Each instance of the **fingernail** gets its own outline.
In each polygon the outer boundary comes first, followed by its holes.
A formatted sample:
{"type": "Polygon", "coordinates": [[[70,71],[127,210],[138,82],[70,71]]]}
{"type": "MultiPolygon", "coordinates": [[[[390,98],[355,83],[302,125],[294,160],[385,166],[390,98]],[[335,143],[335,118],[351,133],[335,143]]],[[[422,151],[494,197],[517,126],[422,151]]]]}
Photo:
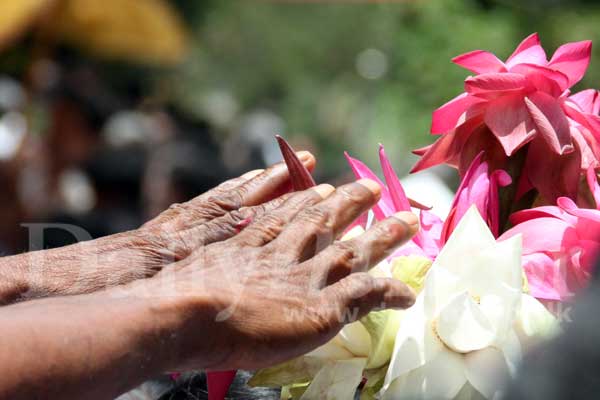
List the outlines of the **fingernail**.
{"type": "Polygon", "coordinates": [[[335,189],[332,185],[326,184],[321,184],[315,187],[314,188],[314,189],[323,199],[328,197],[329,195],[335,191],[335,189]]]}
{"type": "Polygon", "coordinates": [[[404,222],[408,225],[412,227],[414,226],[418,226],[419,222],[418,218],[414,213],[406,211],[402,211],[397,213],[396,214],[395,212],[394,217],[404,222]]]}
{"type": "Polygon", "coordinates": [[[372,180],[368,179],[361,179],[356,182],[364,186],[371,191],[374,195],[379,196],[381,193],[381,189],[380,185],[376,182],[372,180]]]}
{"type": "Polygon", "coordinates": [[[257,170],[253,170],[246,173],[241,176],[244,179],[248,180],[264,172],[264,169],[255,169],[257,170]]]}
{"type": "Polygon", "coordinates": [[[310,160],[315,157],[310,152],[306,151],[300,151],[296,152],[296,154],[299,159],[304,162],[306,162],[310,160]]]}

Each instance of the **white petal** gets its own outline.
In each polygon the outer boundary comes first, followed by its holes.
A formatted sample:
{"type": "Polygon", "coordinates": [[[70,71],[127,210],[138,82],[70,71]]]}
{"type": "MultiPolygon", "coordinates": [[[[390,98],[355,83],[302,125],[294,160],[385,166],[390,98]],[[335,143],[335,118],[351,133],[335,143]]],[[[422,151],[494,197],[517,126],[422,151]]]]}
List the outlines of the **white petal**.
{"type": "Polygon", "coordinates": [[[468,381],[463,387],[461,390],[454,399],[455,400],[486,400],[484,396],[476,390],[475,389],[468,381]]]}
{"type": "Polygon", "coordinates": [[[515,328],[520,339],[524,346],[528,347],[536,343],[545,338],[551,337],[559,331],[559,325],[557,320],[546,308],[543,304],[533,297],[524,293],[521,298],[521,302],[515,323],[515,328]]]}
{"type": "Polygon", "coordinates": [[[465,356],[466,370],[466,377],[470,384],[487,398],[490,399],[499,396],[504,385],[509,380],[509,371],[503,353],[495,348],[489,347],[484,349],[472,352],[465,356]]]}
{"type": "Polygon", "coordinates": [[[338,336],[343,346],[351,352],[354,356],[361,357],[368,357],[371,349],[371,339],[369,334],[361,322],[357,321],[347,325],[339,332],[338,336]]]}
{"type": "Polygon", "coordinates": [[[350,400],[354,399],[356,390],[362,379],[362,373],[366,363],[366,358],[356,358],[349,360],[344,360],[338,361],[331,366],[326,366],[319,371],[307,389],[299,400],[350,400]]]}
{"type": "Polygon", "coordinates": [[[515,289],[513,296],[520,292],[522,281],[522,272],[521,261],[522,245],[520,236],[515,236],[504,241],[496,243],[489,229],[475,208],[471,208],[463,218],[444,247],[434,263],[432,270],[438,267],[446,269],[459,277],[463,286],[474,296],[480,296],[484,294],[495,293],[502,296],[506,288],[515,289]]]}
{"type": "Polygon", "coordinates": [[[489,228],[479,213],[476,207],[472,206],[464,215],[437,257],[434,265],[439,265],[447,268],[456,273],[461,272],[454,267],[461,265],[459,261],[463,261],[474,249],[486,248],[491,246],[496,242],[489,228]]]}
{"type": "Polygon", "coordinates": [[[435,358],[423,366],[404,375],[396,379],[383,393],[383,399],[397,400],[404,399],[453,399],[459,392],[466,382],[464,361],[462,356],[446,349],[437,354],[435,358]]]}
{"type": "Polygon", "coordinates": [[[496,337],[495,329],[490,322],[482,312],[477,303],[474,302],[468,292],[463,292],[455,297],[441,310],[435,327],[440,338],[446,345],[456,352],[465,353],[484,348],[493,343],[496,337]]]}
{"type": "Polygon", "coordinates": [[[346,359],[350,359],[354,357],[352,353],[344,347],[339,337],[337,336],[325,344],[319,347],[306,355],[308,357],[312,357],[324,359],[337,360],[346,359]]]}
{"type": "Polygon", "coordinates": [[[479,307],[482,312],[491,323],[495,332],[497,342],[503,342],[510,331],[512,330],[521,293],[509,288],[500,288],[493,294],[483,295],[480,299],[479,307]]]}
{"type": "Polygon", "coordinates": [[[388,386],[398,377],[410,371],[420,367],[430,360],[434,358],[440,351],[444,350],[444,346],[432,330],[430,321],[425,318],[424,312],[423,297],[419,296],[415,304],[405,312],[395,340],[394,349],[384,384],[384,388],[388,386]]]}
{"type": "Polygon", "coordinates": [[[432,267],[427,274],[421,294],[423,298],[425,315],[429,319],[433,319],[438,313],[441,308],[454,296],[465,289],[461,287],[459,277],[448,270],[444,268],[437,267],[432,267]]]}

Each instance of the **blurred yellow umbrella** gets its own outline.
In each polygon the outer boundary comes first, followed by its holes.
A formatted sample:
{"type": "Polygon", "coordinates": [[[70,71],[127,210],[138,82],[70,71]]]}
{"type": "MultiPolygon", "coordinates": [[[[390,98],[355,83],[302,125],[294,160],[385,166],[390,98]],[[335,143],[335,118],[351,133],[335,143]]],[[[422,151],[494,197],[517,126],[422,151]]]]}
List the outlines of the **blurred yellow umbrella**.
{"type": "Polygon", "coordinates": [[[0,4],[0,48],[4,48],[20,33],[32,27],[35,22],[41,22],[43,31],[54,39],[76,46],[83,50],[102,57],[118,59],[141,63],[162,64],[172,64],[182,61],[185,55],[188,41],[186,31],[183,23],[171,5],[165,0],[6,0],[0,4]],[[49,13],[40,19],[45,12],[49,13]]]}
{"type": "Polygon", "coordinates": [[[24,32],[40,17],[49,10],[50,6],[55,0],[5,0],[0,3],[0,49],[3,49],[9,45],[19,36],[24,32]]]}

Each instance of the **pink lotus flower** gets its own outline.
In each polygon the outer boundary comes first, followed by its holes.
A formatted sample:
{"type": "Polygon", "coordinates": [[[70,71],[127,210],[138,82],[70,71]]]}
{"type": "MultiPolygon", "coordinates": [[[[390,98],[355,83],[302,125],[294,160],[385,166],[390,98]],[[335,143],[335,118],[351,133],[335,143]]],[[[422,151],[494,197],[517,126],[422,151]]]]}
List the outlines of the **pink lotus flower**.
{"type": "MultiPolygon", "coordinates": [[[[403,255],[419,255],[434,260],[439,252],[462,217],[468,210],[471,205],[475,204],[480,213],[488,223],[494,235],[498,236],[499,226],[499,215],[498,188],[512,183],[510,177],[505,171],[499,170],[490,173],[488,163],[482,161],[482,152],[473,161],[467,170],[454,199],[451,210],[445,222],[433,213],[423,209],[420,212],[420,231],[406,244],[395,252],[392,257],[403,255]]],[[[378,177],[364,164],[360,161],[351,157],[346,152],[346,157],[357,179],[368,178],[376,181],[382,186],[382,197],[372,211],[377,220],[381,220],[399,211],[409,211],[411,206],[402,186],[385,153],[384,147],[380,145],[379,156],[386,184],[380,181],[378,177]]],[[[363,216],[356,223],[365,227],[367,219],[363,216]]]]}
{"type": "Polygon", "coordinates": [[[590,168],[587,174],[587,181],[596,204],[596,209],[579,208],[570,198],[562,197],[557,200],[557,206],[544,206],[518,212],[511,216],[511,222],[516,225],[504,234],[499,240],[506,239],[519,233],[523,235],[523,266],[528,279],[531,294],[536,298],[551,300],[568,300],[589,281],[596,257],[600,250],[600,190],[594,170],[590,168]]]}
{"type": "Polygon", "coordinates": [[[475,156],[485,149],[486,159],[493,168],[507,168],[508,159],[527,145],[527,162],[522,168],[519,185],[522,193],[533,186],[547,201],[553,201],[560,195],[575,195],[582,163],[581,150],[571,132],[571,123],[564,109],[570,88],[582,78],[589,64],[591,52],[591,41],[585,41],[566,44],[558,48],[549,62],[536,33],[526,38],[504,63],[490,52],[478,50],[453,58],[453,62],[472,71],[477,75],[465,79],[465,92],[433,112],[431,134],[443,134],[434,144],[414,152],[422,157],[412,172],[445,162],[458,168],[462,177],[475,156]]]}

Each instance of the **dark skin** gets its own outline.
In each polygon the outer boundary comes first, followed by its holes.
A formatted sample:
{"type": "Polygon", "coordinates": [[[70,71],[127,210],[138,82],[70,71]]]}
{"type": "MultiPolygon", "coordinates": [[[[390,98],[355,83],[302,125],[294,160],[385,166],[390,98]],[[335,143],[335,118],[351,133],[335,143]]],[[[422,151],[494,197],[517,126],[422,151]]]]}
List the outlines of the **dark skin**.
{"type": "Polygon", "coordinates": [[[202,196],[183,206],[172,208],[140,229],[162,242],[160,271],[152,277],[85,294],[28,301],[0,309],[0,375],[0,398],[23,399],[40,398],[111,399],[151,377],[168,371],[192,369],[218,370],[239,368],[252,369],[267,366],[302,354],[326,342],[348,322],[347,315],[357,318],[378,307],[406,308],[414,302],[414,294],[401,281],[372,277],[365,272],[415,233],[418,228],[416,217],[410,213],[402,213],[381,222],[356,239],[340,243],[336,238],[354,219],[374,205],[381,192],[376,183],[364,180],[337,188],[325,185],[271,200],[287,183],[287,173],[282,171],[278,183],[270,170],[229,183],[216,192],[202,196]],[[164,240],[173,237],[173,231],[181,238],[166,246],[164,240]],[[244,223],[250,213],[253,221],[238,234],[244,223]]]}

